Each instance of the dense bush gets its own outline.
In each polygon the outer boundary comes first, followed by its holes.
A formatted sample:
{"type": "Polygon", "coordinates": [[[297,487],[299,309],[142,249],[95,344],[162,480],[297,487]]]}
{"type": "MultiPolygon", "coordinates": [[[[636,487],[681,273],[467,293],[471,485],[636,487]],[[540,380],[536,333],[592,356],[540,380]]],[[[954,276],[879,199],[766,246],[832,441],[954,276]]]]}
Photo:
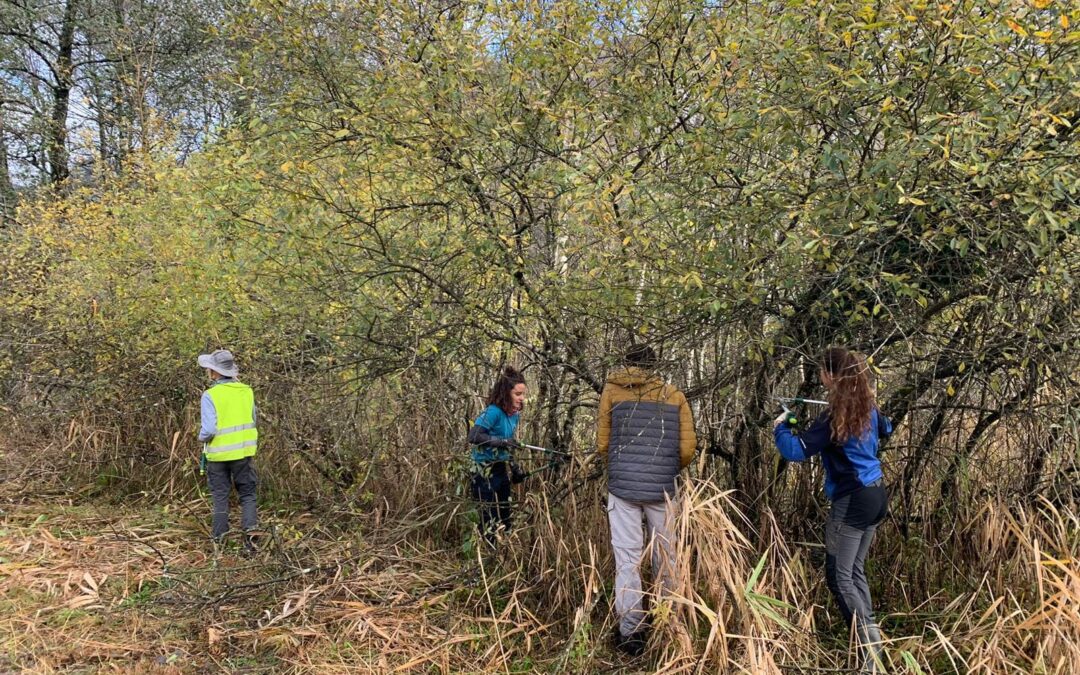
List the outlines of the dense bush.
{"type": "Polygon", "coordinates": [[[660,347],[667,375],[689,391],[704,444],[693,474],[732,488],[756,525],[778,510],[795,532],[815,519],[814,481],[801,473],[782,480],[766,433],[774,395],[816,393],[814,358],[827,344],[848,344],[872,357],[881,404],[902,429],[887,452],[899,531],[958,547],[949,515],[990,495],[1013,499],[1074,500],[1077,454],[1080,166],[1077,162],[1079,11],[1065,3],[961,2],[940,5],[900,2],[520,2],[491,3],[251,3],[224,31],[243,51],[229,75],[255,111],[178,167],[165,156],[132,157],[123,173],[96,186],[26,202],[2,237],[0,386],[15,423],[40,441],[81,439],[89,468],[123,478],[130,490],[163,485],[192,468],[198,351],[220,346],[234,348],[261,398],[272,485],[282,496],[317,503],[325,490],[378,500],[381,509],[401,513],[457,489],[464,428],[498,363],[520,362],[532,386],[525,437],[570,448],[588,473],[593,405],[607,370],[627,344],[644,339],[660,347]]]}

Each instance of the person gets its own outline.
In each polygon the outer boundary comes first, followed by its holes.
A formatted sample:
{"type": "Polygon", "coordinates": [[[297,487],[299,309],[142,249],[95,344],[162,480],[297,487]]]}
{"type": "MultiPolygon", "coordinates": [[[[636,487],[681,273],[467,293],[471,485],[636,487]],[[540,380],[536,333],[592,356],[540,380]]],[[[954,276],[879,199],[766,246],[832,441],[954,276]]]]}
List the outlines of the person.
{"type": "Polygon", "coordinates": [[[647,524],[654,576],[666,592],[674,590],[674,550],[672,533],[677,493],[677,477],[695,456],[696,440],[692,412],[684,395],[675,387],[662,381],[655,372],[658,362],[655,352],[647,344],[631,348],[625,355],[625,367],[614,370],[607,379],[600,398],[596,450],[607,459],[608,492],[607,505],[616,570],[615,589],[615,608],[618,619],[614,638],[617,649],[637,656],[644,650],[648,635],[639,567],[645,546],[642,524],[643,516],[647,524]]]}
{"type": "Polygon", "coordinates": [[[252,387],[238,381],[238,369],[233,355],[229,350],[220,349],[208,354],[199,355],[198,364],[205,369],[212,384],[201,396],[201,422],[198,440],[202,442],[209,487],[213,499],[212,538],[219,544],[229,528],[229,497],[234,486],[238,494],[241,508],[241,525],[245,534],[243,540],[245,552],[249,554],[254,550],[253,530],[257,527],[256,488],[257,478],[253,462],[257,449],[256,409],[252,387]]]}
{"type": "Polygon", "coordinates": [[[514,438],[525,402],[527,388],[524,378],[517,369],[507,365],[498,376],[486,400],[486,407],[476,419],[468,434],[467,441],[472,447],[473,472],[471,478],[471,492],[478,505],[481,531],[489,544],[494,545],[499,531],[509,532],[512,526],[511,497],[512,485],[524,480],[525,474],[515,462],[512,451],[521,446],[514,438]]]}
{"type": "Polygon", "coordinates": [[[826,561],[826,582],[848,627],[854,622],[864,672],[882,672],[882,650],[880,632],[875,622],[865,568],[866,559],[877,528],[887,513],[887,495],[878,454],[880,440],[892,434],[891,421],[878,410],[867,374],[867,365],[862,358],[844,348],[832,347],[825,351],[820,363],[820,380],[827,390],[828,407],[808,428],[797,433],[786,420],[786,413],[776,420],[774,434],[776,446],[784,459],[800,462],[821,454],[824,470],[824,491],[832,505],[825,527],[826,561]]]}

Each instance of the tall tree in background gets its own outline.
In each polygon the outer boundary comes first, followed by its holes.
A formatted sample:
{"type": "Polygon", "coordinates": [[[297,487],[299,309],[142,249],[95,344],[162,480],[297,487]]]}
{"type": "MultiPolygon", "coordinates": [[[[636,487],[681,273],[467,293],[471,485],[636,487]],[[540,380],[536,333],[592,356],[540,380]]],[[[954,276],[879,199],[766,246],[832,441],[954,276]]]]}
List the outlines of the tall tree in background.
{"type": "Polygon", "coordinates": [[[131,152],[169,142],[177,154],[185,155],[205,142],[210,132],[228,117],[233,106],[214,76],[226,63],[225,41],[211,29],[227,17],[232,0],[152,0],[144,3],[130,0],[6,0],[0,4],[0,84],[3,88],[0,129],[8,176],[7,195],[19,187],[61,183],[72,173],[72,162],[85,166],[79,179],[90,176],[95,166],[118,170],[131,152]]]}
{"type": "Polygon", "coordinates": [[[8,134],[6,126],[6,100],[0,99],[0,228],[4,227],[13,214],[17,196],[11,176],[9,166],[7,146],[7,140],[8,134]]]}
{"type": "Polygon", "coordinates": [[[233,2],[226,0],[157,0],[146,2],[86,0],[96,6],[85,22],[93,66],[87,68],[84,87],[96,143],[95,155],[110,168],[119,171],[126,157],[138,149],[152,150],[166,143],[181,158],[204,144],[212,130],[233,116],[234,98],[227,94],[219,75],[228,70],[228,39],[213,28],[225,20],[233,2]]]}
{"type": "Polygon", "coordinates": [[[12,109],[24,116],[27,134],[35,139],[26,138],[21,159],[54,185],[69,176],[68,119],[76,73],[76,24],[80,7],[80,0],[65,0],[61,3],[44,3],[27,0],[9,0],[4,3],[0,34],[9,45],[4,51],[3,70],[6,82],[14,95],[12,109]]]}

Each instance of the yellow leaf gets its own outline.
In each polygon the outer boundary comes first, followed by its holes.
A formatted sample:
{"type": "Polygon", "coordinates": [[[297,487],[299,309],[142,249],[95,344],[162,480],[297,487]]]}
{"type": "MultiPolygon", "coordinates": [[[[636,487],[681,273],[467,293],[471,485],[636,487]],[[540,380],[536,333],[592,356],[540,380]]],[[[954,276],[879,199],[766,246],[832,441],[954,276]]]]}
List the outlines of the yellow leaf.
{"type": "Polygon", "coordinates": [[[1010,18],[1006,18],[1005,21],[1006,25],[1012,30],[1023,37],[1027,37],[1028,33],[1019,23],[1010,18]]]}
{"type": "Polygon", "coordinates": [[[897,202],[901,204],[908,203],[918,206],[922,206],[927,205],[925,201],[918,198],[912,197],[908,195],[902,195],[897,202]]]}
{"type": "Polygon", "coordinates": [[[1063,13],[1059,17],[1059,22],[1063,29],[1069,29],[1069,19],[1067,15],[1063,13]]]}
{"type": "Polygon", "coordinates": [[[1036,9],[1044,9],[1052,4],[1053,0],[1032,0],[1032,3],[1036,9]]]}
{"type": "Polygon", "coordinates": [[[954,387],[950,384],[947,389],[947,395],[950,397],[954,397],[956,392],[954,387]]]}
{"type": "Polygon", "coordinates": [[[280,171],[283,173],[289,173],[295,166],[294,162],[290,161],[285,161],[280,167],[280,171]]]}

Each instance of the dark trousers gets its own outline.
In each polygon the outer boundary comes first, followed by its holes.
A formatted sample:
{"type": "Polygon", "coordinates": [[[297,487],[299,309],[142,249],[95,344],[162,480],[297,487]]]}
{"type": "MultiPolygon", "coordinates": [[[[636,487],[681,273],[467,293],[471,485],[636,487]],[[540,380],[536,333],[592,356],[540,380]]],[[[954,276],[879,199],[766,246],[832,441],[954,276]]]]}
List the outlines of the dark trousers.
{"type": "Polygon", "coordinates": [[[845,622],[849,627],[854,621],[864,673],[883,672],[880,662],[882,650],[880,633],[874,617],[869,587],[865,572],[865,563],[879,523],[884,519],[887,507],[887,497],[883,487],[875,485],[837,499],[833,504],[826,525],[826,578],[827,584],[838,605],[845,622]]]}
{"type": "Polygon", "coordinates": [[[229,530],[229,503],[231,491],[234,485],[238,494],[241,507],[241,524],[244,531],[254,529],[257,525],[256,494],[257,480],[252,457],[229,461],[208,461],[206,469],[209,487],[213,501],[212,536],[217,540],[229,530]]]}
{"type": "Polygon", "coordinates": [[[508,462],[494,462],[472,476],[471,483],[472,496],[478,503],[481,531],[489,543],[494,544],[497,530],[501,527],[509,532],[511,528],[511,482],[508,462]]]}

